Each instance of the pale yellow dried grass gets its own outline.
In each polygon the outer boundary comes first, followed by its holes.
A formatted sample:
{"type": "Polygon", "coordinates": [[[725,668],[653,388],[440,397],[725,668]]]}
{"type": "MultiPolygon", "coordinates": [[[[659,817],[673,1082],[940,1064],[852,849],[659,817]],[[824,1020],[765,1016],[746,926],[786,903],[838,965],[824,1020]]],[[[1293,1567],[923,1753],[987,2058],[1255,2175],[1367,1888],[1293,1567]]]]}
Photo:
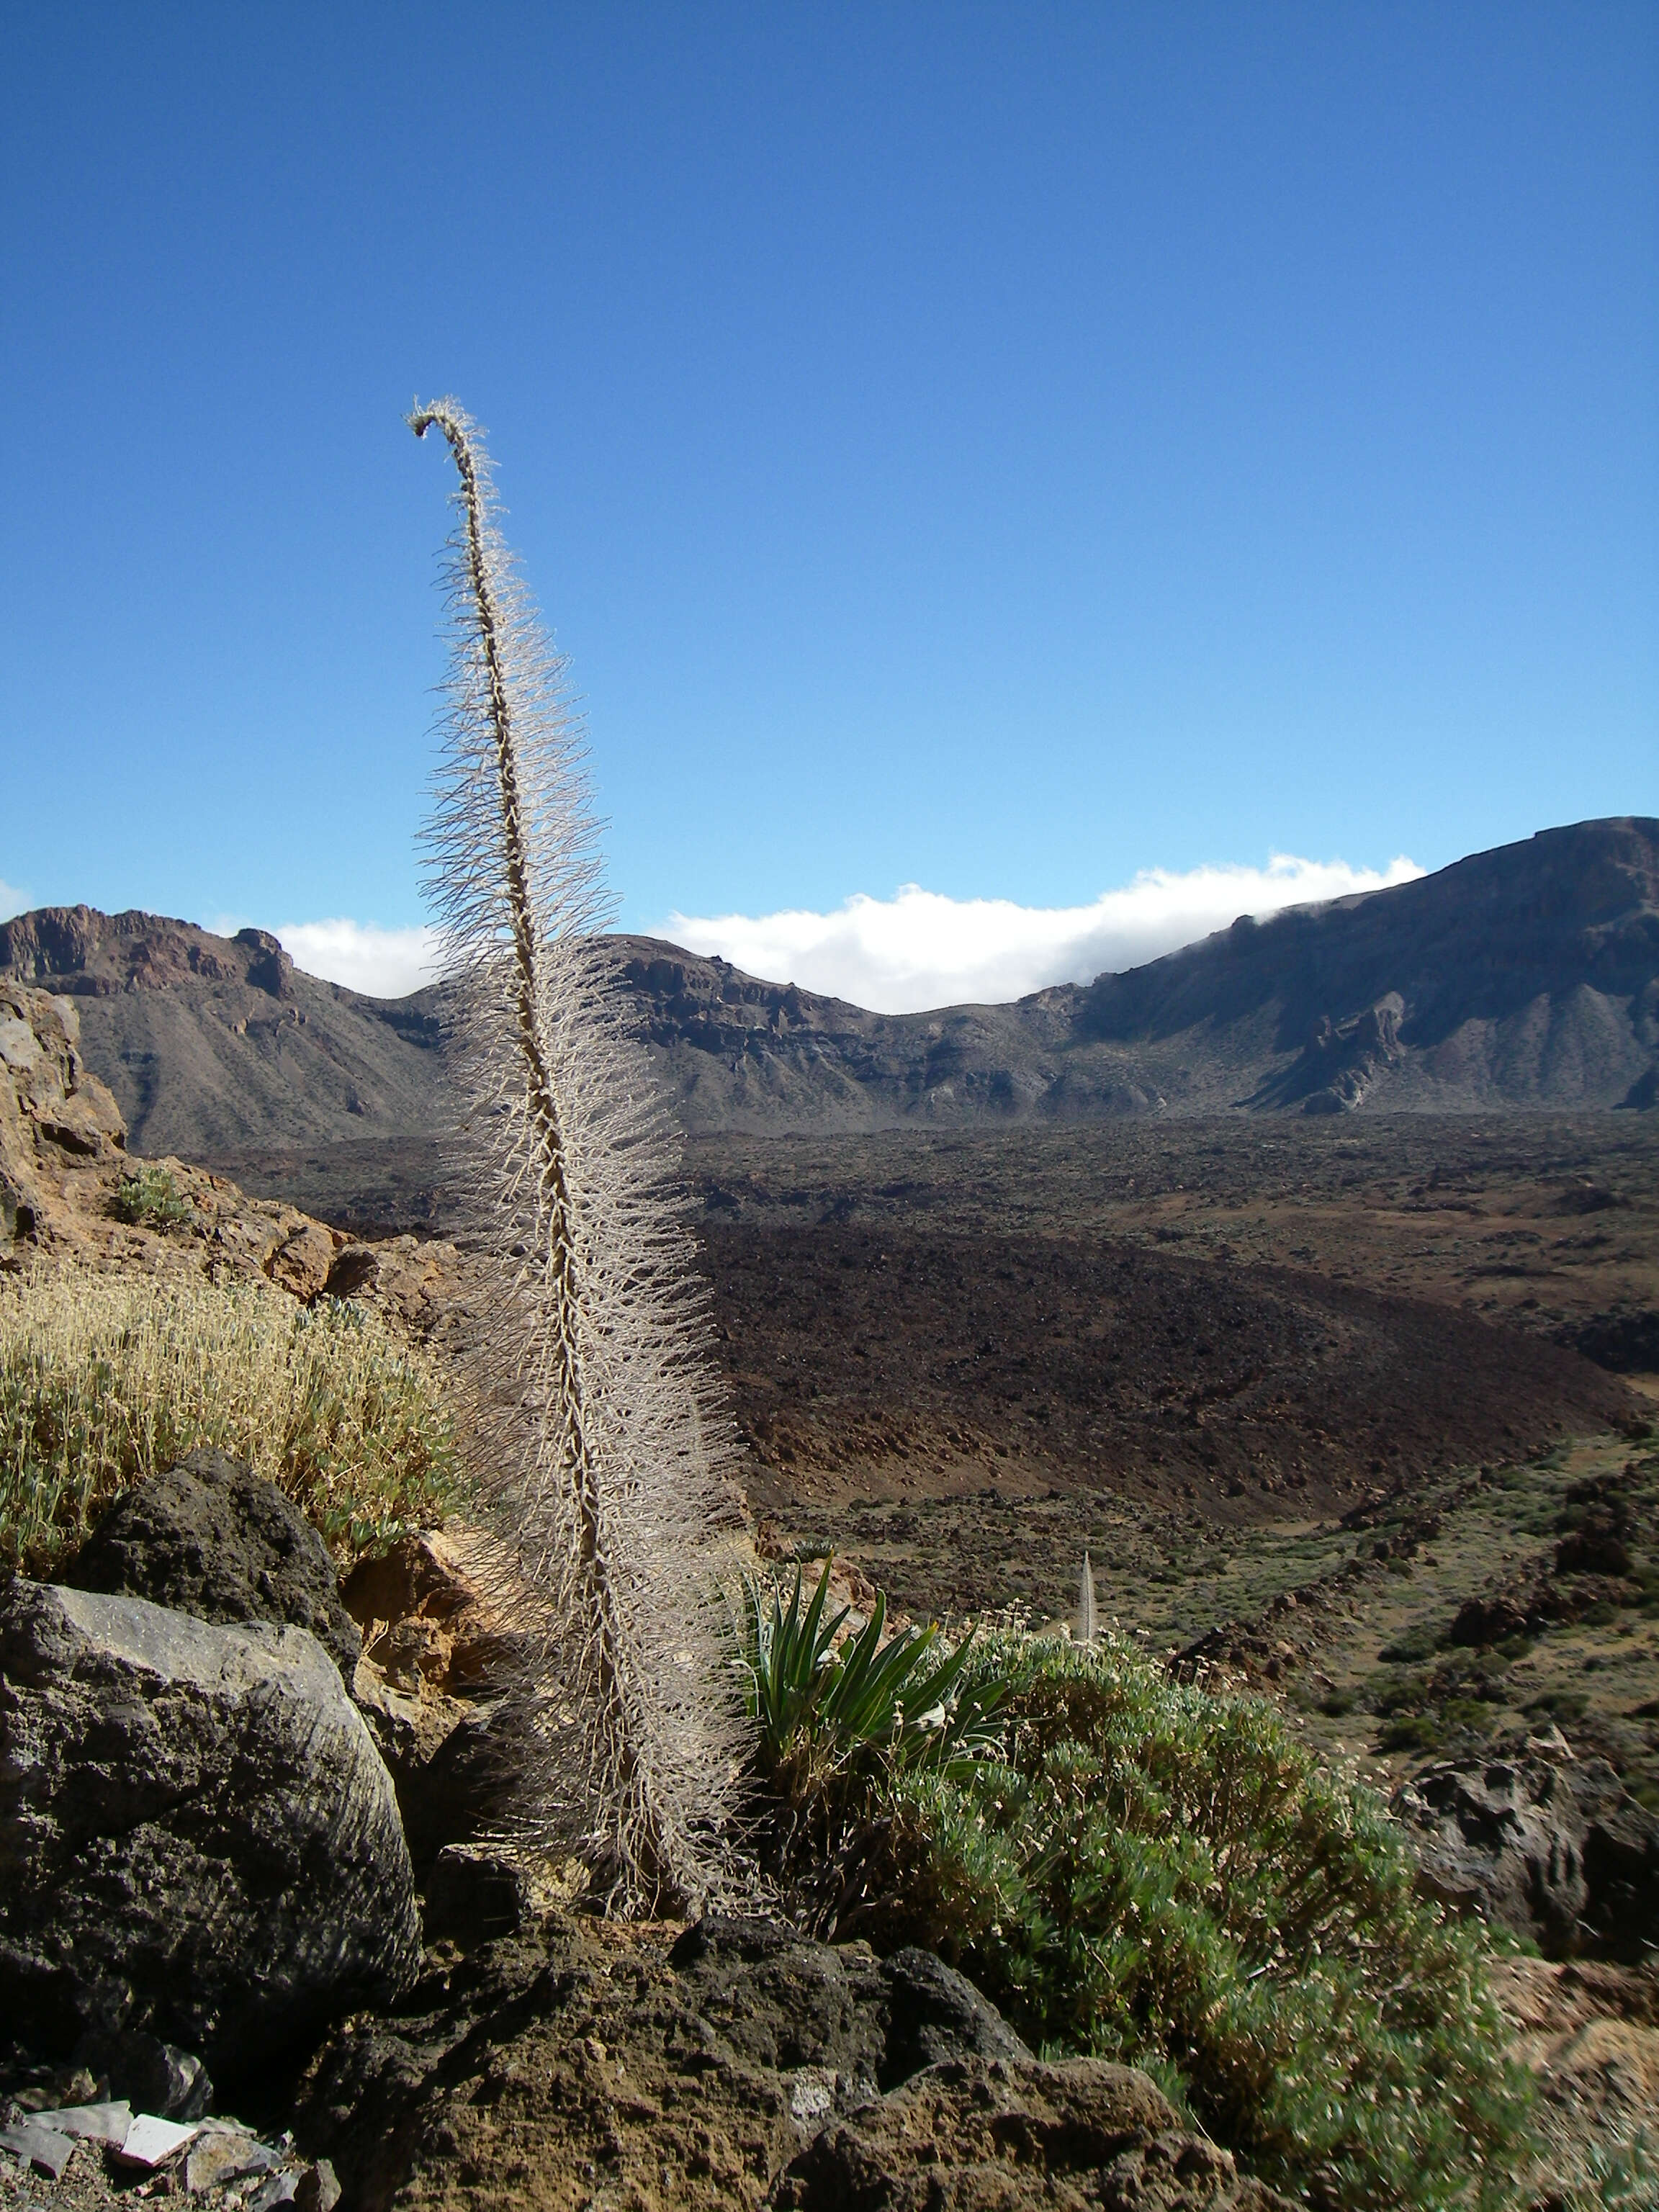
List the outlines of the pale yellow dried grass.
{"type": "Polygon", "coordinates": [[[439,1520],[455,1493],[456,1464],[440,1370],[427,1352],[398,1340],[372,1310],[331,1300],[308,1310],[267,1284],[33,1272],[0,1280],[0,1559],[41,1576],[75,1547],[118,1492],[198,1447],[215,1447],[250,1463],[295,1500],[343,1559],[439,1520]]]}

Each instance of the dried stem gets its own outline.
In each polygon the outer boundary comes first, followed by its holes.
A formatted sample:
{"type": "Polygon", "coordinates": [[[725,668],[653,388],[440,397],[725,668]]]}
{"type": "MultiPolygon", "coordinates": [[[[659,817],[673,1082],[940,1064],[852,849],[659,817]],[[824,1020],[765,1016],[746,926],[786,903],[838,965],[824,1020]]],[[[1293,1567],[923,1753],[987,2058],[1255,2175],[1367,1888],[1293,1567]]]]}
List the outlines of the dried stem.
{"type": "Polygon", "coordinates": [[[579,733],[562,697],[562,665],[546,647],[495,525],[489,462],[475,426],[453,401],[439,401],[407,418],[417,435],[440,429],[460,474],[449,586],[455,652],[436,804],[427,832],[429,886],[457,1009],[451,1043],[464,1104],[461,1155],[474,1185],[479,1230],[501,1278],[478,1402],[479,1474],[499,1534],[511,1541],[518,1610],[535,1613],[525,1705],[537,1750],[526,1778],[528,1823],[546,1842],[567,1838],[573,1820],[621,1908],[653,1911],[706,1887],[740,1725],[712,1613],[721,1548],[737,1513],[730,1450],[695,1343],[699,1298],[648,1070],[617,1027],[592,935],[603,911],[579,733]]]}

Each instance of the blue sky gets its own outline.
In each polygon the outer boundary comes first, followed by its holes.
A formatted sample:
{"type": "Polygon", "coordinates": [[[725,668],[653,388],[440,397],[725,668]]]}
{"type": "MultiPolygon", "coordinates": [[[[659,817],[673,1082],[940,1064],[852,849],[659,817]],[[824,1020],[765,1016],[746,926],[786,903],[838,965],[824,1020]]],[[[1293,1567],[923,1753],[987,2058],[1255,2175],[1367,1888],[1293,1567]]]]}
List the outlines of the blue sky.
{"type": "Polygon", "coordinates": [[[10,450],[0,684],[0,877],[14,897],[289,923],[419,924],[416,857],[439,657],[434,554],[447,526],[443,459],[400,424],[412,398],[453,390],[490,429],[512,534],[585,702],[624,923],[842,913],[857,894],[895,915],[900,885],[983,909],[1080,909],[1146,872],[1264,871],[1274,853],[1383,871],[1401,854],[1426,867],[1565,820],[1659,808],[1659,13],[1650,5],[771,5],[118,7],[13,3],[0,91],[0,373],[10,450]]]}

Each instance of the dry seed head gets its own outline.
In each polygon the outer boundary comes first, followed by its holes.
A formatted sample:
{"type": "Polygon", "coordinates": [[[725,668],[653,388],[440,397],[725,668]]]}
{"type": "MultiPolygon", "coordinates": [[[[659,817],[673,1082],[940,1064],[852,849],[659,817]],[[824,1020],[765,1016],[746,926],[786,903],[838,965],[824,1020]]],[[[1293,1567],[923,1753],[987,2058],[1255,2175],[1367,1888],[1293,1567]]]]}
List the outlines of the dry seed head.
{"type": "Polygon", "coordinates": [[[606,917],[579,726],[563,693],[563,664],[548,647],[498,528],[489,463],[476,427],[453,400],[417,408],[407,419],[417,435],[441,429],[460,473],[447,580],[452,658],[434,802],[425,833],[427,885],[454,1011],[447,1039],[459,1110],[453,1149],[458,1186],[471,1193],[475,1238],[492,1260],[494,1305],[471,1407],[474,1471],[503,1556],[501,1587],[521,1633],[518,1710],[526,1743],[520,1822],[530,1840],[586,1848],[618,1910],[653,1911],[693,1901],[709,1887],[745,1724],[721,1641],[722,1589],[741,1512],[731,1435],[700,1353],[703,1303],[675,1179],[677,1160],[643,1055],[620,1026],[596,929],[606,917]]]}

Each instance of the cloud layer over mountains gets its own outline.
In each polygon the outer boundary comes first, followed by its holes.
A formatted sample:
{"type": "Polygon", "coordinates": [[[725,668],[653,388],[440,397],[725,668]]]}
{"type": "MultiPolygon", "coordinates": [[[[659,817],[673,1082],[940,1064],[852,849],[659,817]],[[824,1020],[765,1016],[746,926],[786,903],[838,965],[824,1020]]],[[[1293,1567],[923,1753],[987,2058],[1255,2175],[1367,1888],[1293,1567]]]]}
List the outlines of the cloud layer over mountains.
{"type": "MultiPolygon", "coordinates": [[[[1264,916],[1290,905],[1340,897],[1413,880],[1424,871],[1402,856],[1381,871],[1276,854],[1265,868],[1209,865],[1183,872],[1152,869],[1085,906],[1044,908],[996,899],[954,899],[910,884],[885,901],[857,893],[831,913],[793,908],[768,915],[692,917],[672,912],[653,933],[704,956],[718,955],[765,981],[789,982],[884,1013],[907,1013],[957,1003],[1006,1003],[1055,982],[1082,982],[1139,965],[1228,925],[1242,913],[1264,916]]],[[[337,917],[280,925],[276,933],[302,971],[374,997],[398,998],[434,980],[434,933],[424,927],[393,928],[337,917]]],[[[0,919],[21,909],[27,898],[0,884],[0,919]]],[[[231,935],[245,917],[218,917],[210,926],[231,935]]]]}
{"type": "Polygon", "coordinates": [[[1042,908],[991,899],[957,900],[908,884],[887,901],[856,894],[833,913],[790,910],[759,916],[691,917],[672,913],[656,933],[697,953],[722,957],[749,974],[773,981],[787,981],[882,1012],[902,1014],[951,1004],[1007,1002],[1054,983],[1079,982],[1139,965],[1231,924],[1241,913],[1263,916],[1291,905],[1337,898],[1413,880],[1425,872],[1402,855],[1382,872],[1276,854],[1265,868],[1210,866],[1182,872],[1151,869],[1084,907],[1042,908]]]}
{"type": "Polygon", "coordinates": [[[314,922],[283,924],[275,933],[297,967],[309,974],[370,996],[399,998],[435,980],[435,933],[423,927],[390,929],[344,918],[333,918],[314,922]]]}

